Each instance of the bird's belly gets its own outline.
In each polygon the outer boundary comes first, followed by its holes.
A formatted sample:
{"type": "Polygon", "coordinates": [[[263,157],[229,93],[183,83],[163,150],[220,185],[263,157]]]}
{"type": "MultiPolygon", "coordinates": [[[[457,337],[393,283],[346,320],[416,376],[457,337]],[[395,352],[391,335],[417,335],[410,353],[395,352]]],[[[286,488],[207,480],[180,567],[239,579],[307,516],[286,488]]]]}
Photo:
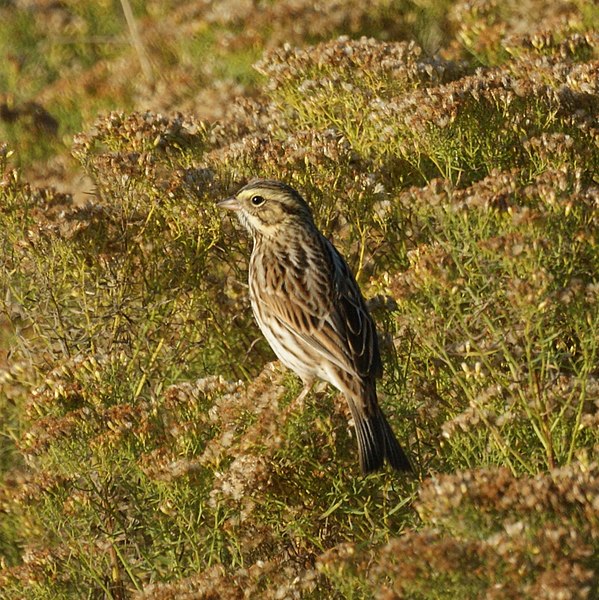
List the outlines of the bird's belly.
{"type": "Polygon", "coordinates": [[[255,312],[256,319],[261,330],[278,359],[288,368],[295,372],[304,382],[309,382],[317,378],[330,381],[328,365],[327,361],[297,335],[289,331],[285,326],[280,324],[276,319],[262,318],[255,312]]]}

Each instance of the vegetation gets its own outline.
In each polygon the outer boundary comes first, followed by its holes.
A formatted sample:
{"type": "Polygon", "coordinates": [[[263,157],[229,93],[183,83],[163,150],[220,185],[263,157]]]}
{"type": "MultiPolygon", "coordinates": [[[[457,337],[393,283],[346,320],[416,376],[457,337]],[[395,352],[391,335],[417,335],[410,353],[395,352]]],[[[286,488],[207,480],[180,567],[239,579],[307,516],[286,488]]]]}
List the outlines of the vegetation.
{"type": "Polygon", "coordinates": [[[332,2],[139,2],[132,4],[139,38],[114,4],[66,2],[0,3],[0,40],[9,59],[0,65],[0,140],[0,377],[0,589],[2,598],[384,598],[594,598],[599,592],[599,179],[599,104],[598,7],[589,1],[457,2],[390,0],[332,2]],[[251,318],[245,282],[250,242],[214,203],[255,176],[281,178],[300,190],[314,207],[317,222],[353,265],[379,327],[385,366],[381,401],[418,471],[414,479],[388,472],[360,476],[345,400],[331,388],[311,394],[302,411],[293,404],[300,382],[277,363],[251,318]]]}

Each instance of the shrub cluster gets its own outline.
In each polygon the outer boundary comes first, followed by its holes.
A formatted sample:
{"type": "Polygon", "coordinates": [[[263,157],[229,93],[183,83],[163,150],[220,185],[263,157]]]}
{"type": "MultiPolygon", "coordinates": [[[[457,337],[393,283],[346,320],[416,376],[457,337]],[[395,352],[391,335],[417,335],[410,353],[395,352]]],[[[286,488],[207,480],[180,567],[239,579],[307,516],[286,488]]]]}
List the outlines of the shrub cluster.
{"type": "MultiPolygon", "coordinates": [[[[315,3],[290,1],[274,3],[188,2],[171,9],[172,20],[197,33],[205,48],[220,48],[219,60],[274,41],[256,67],[266,82],[235,101],[230,80],[215,72],[212,93],[228,98],[218,120],[195,118],[188,112],[109,112],[76,137],[70,149],[95,191],[85,200],[28,182],[7,146],[0,147],[0,428],[0,587],[6,598],[267,598],[334,597],[427,598],[592,598],[597,591],[599,400],[599,245],[599,171],[596,9],[583,2],[532,2],[545,17],[521,34],[521,8],[517,3],[459,2],[433,12],[432,3],[418,3],[452,28],[439,56],[431,57],[415,42],[343,37],[297,48],[268,35],[271,24],[286,42],[373,30],[399,37],[417,10],[408,2],[335,2],[319,11],[315,3]],[[215,202],[254,176],[281,178],[299,189],[311,203],[318,223],[351,263],[378,323],[386,370],[379,391],[386,412],[414,459],[418,474],[412,479],[381,473],[360,479],[346,401],[331,389],[312,394],[303,407],[294,402],[300,384],[277,365],[251,318],[245,281],[250,242],[215,206],[215,202]],[[407,18],[394,26],[399,9],[407,18]]],[[[144,29],[145,40],[161,40],[158,24],[144,29]]],[[[169,90],[164,107],[188,102],[169,90]]],[[[113,63],[104,55],[94,67],[103,72],[113,63]]],[[[170,83],[184,75],[179,61],[170,83]]]]}

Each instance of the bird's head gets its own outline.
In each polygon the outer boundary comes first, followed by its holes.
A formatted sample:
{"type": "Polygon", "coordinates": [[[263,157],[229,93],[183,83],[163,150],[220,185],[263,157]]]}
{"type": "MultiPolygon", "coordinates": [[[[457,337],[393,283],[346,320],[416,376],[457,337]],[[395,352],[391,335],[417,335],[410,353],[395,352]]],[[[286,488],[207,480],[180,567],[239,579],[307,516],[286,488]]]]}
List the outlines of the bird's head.
{"type": "Polygon", "coordinates": [[[219,207],[235,211],[240,221],[254,237],[271,237],[277,235],[294,225],[313,224],[312,215],[309,207],[299,193],[285,183],[273,180],[258,179],[252,181],[242,188],[233,196],[218,203],[219,207]]]}

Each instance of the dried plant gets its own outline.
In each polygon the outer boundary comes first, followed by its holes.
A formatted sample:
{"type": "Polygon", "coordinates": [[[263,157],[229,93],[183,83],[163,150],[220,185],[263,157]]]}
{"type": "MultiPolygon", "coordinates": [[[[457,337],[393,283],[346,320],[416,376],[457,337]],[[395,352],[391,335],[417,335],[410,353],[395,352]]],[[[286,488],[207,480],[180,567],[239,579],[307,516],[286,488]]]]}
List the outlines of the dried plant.
{"type": "Polygon", "coordinates": [[[131,3],[140,37],[157,78],[153,85],[141,80],[135,51],[114,41],[126,30],[105,7],[91,3],[18,2],[0,8],[0,37],[7,56],[0,69],[7,91],[0,102],[0,205],[0,586],[3,598],[307,598],[334,597],[426,598],[592,598],[597,596],[599,367],[599,247],[597,7],[582,1],[472,2],[339,1],[221,2],[190,0],[172,3],[131,3]],[[251,318],[246,285],[247,242],[214,205],[253,177],[281,178],[310,198],[316,223],[348,259],[378,325],[386,376],[379,387],[385,414],[414,454],[418,478],[397,480],[386,472],[361,479],[354,465],[352,432],[343,398],[331,391],[312,393],[301,411],[294,402],[300,382],[279,368],[251,318]],[[47,114],[58,123],[58,135],[39,136],[47,114]],[[57,44],[56,31],[71,35],[71,44],[57,44]]]}

